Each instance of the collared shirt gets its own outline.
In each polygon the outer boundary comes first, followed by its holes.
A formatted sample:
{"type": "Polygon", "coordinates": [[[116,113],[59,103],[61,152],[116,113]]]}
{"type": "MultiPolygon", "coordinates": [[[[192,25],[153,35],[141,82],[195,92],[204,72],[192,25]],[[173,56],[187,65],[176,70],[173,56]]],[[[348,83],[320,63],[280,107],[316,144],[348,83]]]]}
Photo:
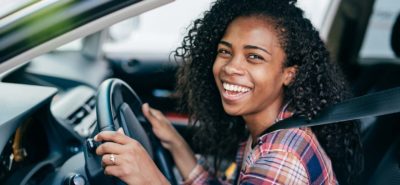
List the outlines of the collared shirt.
{"type": "MultiPolygon", "coordinates": [[[[304,127],[303,128],[283,129],[261,135],[255,143],[251,141],[251,136],[248,141],[240,144],[236,159],[236,164],[239,164],[236,170],[237,183],[242,185],[249,184],[267,185],[272,184],[338,184],[332,168],[331,161],[319,143],[316,137],[310,128],[304,127]],[[252,148],[252,142],[255,145],[252,148]]],[[[232,180],[213,179],[209,174],[201,165],[197,165],[192,171],[184,184],[200,185],[201,184],[232,184],[232,180]]],[[[289,112],[282,111],[279,116],[279,120],[292,116],[289,112]]]]}

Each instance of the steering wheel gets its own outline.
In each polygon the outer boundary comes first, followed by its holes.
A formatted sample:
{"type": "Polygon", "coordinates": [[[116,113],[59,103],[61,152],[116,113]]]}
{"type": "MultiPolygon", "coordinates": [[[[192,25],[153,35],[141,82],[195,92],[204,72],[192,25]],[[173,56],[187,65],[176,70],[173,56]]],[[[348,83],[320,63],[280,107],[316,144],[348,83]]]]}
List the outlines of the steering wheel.
{"type": "Polygon", "coordinates": [[[123,80],[113,78],[105,81],[101,84],[98,90],[96,107],[97,119],[97,126],[99,131],[114,131],[119,128],[123,128],[125,134],[141,143],[148,153],[152,158],[160,170],[169,181],[171,184],[177,184],[173,171],[173,162],[167,151],[163,148],[158,138],[153,134],[151,125],[144,116],[142,112],[142,102],[133,90],[123,80]]]}

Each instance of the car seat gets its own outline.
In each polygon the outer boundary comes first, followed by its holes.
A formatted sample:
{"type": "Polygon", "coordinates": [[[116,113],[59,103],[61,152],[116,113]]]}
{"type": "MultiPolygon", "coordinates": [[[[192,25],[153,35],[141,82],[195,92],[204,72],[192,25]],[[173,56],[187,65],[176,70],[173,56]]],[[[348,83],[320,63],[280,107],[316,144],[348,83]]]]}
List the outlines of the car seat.
{"type": "MultiPolygon", "coordinates": [[[[362,140],[364,147],[364,162],[365,160],[364,170],[362,173],[361,184],[385,184],[389,185],[400,184],[400,112],[392,115],[370,118],[362,120],[362,140]]],[[[359,76],[358,83],[355,84],[356,88],[356,94],[360,95],[367,93],[396,87],[400,86],[400,79],[398,75],[400,74],[400,64],[390,63],[387,62],[383,59],[380,63],[373,65],[363,67],[359,76]]],[[[399,14],[392,29],[391,40],[391,44],[393,51],[398,58],[400,57],[400,14],[399,14]]]]}
{"type": "Polygon", "coordinates": [[[391,40],[391,45],[394,52],[397,57],[400,57],[400,14],[399,14],[392,29],[391,40]]]}

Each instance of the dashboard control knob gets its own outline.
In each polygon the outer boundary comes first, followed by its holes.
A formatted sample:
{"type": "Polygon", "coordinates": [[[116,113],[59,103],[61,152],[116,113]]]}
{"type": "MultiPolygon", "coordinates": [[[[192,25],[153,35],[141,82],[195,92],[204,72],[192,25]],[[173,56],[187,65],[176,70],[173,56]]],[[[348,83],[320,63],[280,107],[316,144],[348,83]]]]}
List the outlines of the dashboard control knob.
{"type": "Polygon", "coordinates": [[[79,174],[74,174],[67,178],[64,184],[67,185],[86,185],[87,183],[85,177],[79,174]]]}

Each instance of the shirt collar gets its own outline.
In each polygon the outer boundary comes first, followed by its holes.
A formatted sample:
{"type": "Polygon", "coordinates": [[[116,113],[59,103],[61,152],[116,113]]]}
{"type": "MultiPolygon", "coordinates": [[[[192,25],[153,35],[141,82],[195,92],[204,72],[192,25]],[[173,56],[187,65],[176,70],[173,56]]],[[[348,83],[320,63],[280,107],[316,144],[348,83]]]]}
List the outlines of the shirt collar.
{"type": "MultiPolygon", "coordinates": [[[[275,123],[282,120],[286,119],[290,117],[294,114],[294,111],[289,110],[289,105],[291,102],[292,101],[288,101],[282,108],[275,121],[275,123]]],[[[253,144],[261,145],[264,141],[266,137],[268,134],[269,133],[265,132],[268,128],[266,130],[261,133],[257,140],[257,142],[253,144]]]]}

